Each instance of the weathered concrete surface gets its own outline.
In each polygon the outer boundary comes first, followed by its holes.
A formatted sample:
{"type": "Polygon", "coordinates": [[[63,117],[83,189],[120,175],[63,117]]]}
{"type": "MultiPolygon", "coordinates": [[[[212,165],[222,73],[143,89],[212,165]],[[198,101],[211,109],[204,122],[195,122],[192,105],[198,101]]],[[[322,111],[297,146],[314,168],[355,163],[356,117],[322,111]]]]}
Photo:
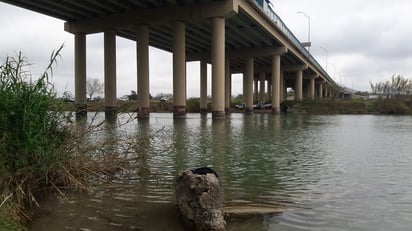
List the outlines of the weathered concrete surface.
{"type": "Polygon", "coordinates": [[[190,170],[190,169],[182,172],[177,178],[176,193],[176,198],[177,206],[180,212],[182,219],[189,230],[210,231],[224,231],[226,223],[224,219],[223,206],[223,193],[221,185],[217,176],[214,172],[190,170]]]}

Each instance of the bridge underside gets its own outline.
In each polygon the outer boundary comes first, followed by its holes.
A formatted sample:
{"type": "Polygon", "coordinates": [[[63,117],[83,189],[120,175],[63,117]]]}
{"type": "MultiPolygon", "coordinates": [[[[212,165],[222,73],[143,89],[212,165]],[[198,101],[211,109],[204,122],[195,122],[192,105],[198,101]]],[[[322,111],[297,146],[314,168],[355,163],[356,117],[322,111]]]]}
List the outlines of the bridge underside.
{"type": "Polygon", "coordinates": [[[253,110],[253,91],[257,92],[260,82],[260,92],[265,91],[264,82],[267,86],[267,93],[255,94],[255,101],[272,101],[272,112],[279,112],[279,103],[286,98],[285,89],[290,86],[295,92],[295,99],[322,97],[335,95],[341,90],[306,50],[302,50],[303,46],[291,40],[290,33],[280,26],[283,22],[274,20],[264,12],[260,1],[248,0],[141,0],[137,1],[127,0],[121,1],[111,0],[103,1],[97,0],[79,1],[63,0],[59,1],[39,0],[0,0],[9,3],[66,21],[65,30],[75,35],[75,87],[76,103],[82,108],[86,101],[86,65],[85,61],[86,51],[86,34],[104,32],[105,64],[105,101],[107,110],[116,110],[116,84],[115,35],[136,41],[138,75],[139,117],[149,117],[149,76],[148,45],[173,53],[173,91],[174,113],[176,117],[184,116],[186,107],[186,78],[185,61],[201,61],[201,108],[206,109],[205,68],[205,63],[212,63],[212,110],[214,117],[222,117],[225,111],[230,105],[230,76],[234,73],[244,73],[244,95],[247,110],[253,110]]]}

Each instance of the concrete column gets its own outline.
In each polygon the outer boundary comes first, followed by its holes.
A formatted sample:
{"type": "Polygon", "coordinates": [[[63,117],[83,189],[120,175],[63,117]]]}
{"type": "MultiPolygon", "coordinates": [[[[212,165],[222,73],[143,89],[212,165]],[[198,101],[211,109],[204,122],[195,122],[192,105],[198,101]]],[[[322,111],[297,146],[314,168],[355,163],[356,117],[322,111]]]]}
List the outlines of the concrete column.
{"type": "Polygon", "coordinates": [[[228,59],[226,59],[225,66],[225,112],[228,113],[229,113],[230,109],[231,99],[231,77],[230,64],[230,60],[228,59]]]}
{"type": "Polygon", "coordinates": [[[75,97],[76,111],[76,115],[83,116],[81,115],[86,115],[87,111],[86,98],[86,35],[83,33],[75,33],[75,45],[74,49],[75,61],[74,67],[75,71],[75,97]]]}
{"type": "Polygon", "coordinates": [[[207,62],[203,60],[201,60],[200,63],[200,112],[203,114],[207,114],[207,62]]]}
{"type": "Polygon", "coordinates": [[[245,101],[246,105],[245,112],[250,113],[248,112],[253,112],[253,85],[254,79],[253,81],[254,73],[254,59],[253,57],[249,57],[247,60],[245,69],[246,73],[246,83],[243,84],[246,84],[246,93],[245,97],[246,99],[245,101]]]}
{"type": "Polygon", "coordinates": [[[149,29],[147,25],[140,25],[136,27],[137,49],[137,76],[138,74],[137,82],[138,104],[139,107],[138,112],[138,118],[146,118],[150,117],[150,113],[149,80],[149,29]]]}
{"type": "Polygon", "coordinates": [[[304,78],[302,81],[303,94],[302,98],[303,96],[303,99],[309,99],[310,93],[310,86],[307,80],[306,82],[304,78]]]}
{"type": "Polygon", "coordinates": [[[315,78],[310,78],[309,89],[309,98],[312,100],[316,99],[315,98],[315,78]]]}
{"type": "Polygon", "coordinates": [[[186,113],[186,69],[185,46],[185,24],[182,22],[174,22],[173,42],[172,46],[173,58],[173,107],[173,112],[174,118],[185,117],[186,113]]]}
{"type": "Polygon", "coordinates": [[[285,82],[283,76],[283,72],[280,72],[280,102],[283,102],[285,99],[285,82]]]}
{"type": "Polygon", "coordinates": [[[325,94],[324,92],[326,98],[330,98],[329,97],[328,87],[326,86],[325,86],[324,90],[325,94]]]}
{"type": "Polygon", "coordinates": [[[269,100],[271,102],[273,91],[273,86],[272,81],[271,79],[267,81],[267,100],[269,100]]]}
{"type": "Polygon", "coordinates": [[[212,63],[212,118],[224,118],[225,116],[224,110],[225,108],[224,90],[225,90],[224,84],[225,84],[225,36],[225,17],[217,17],[212,19],[213,20],[212,43],[212,53],[211,57],[212,63]]]}
{"type": "Polygon", "coordinates": [[[106,112],[113,112],[117,109],[116,90],[116,36],[115,31],[105,31],[104,34],[104,86],[105,104],[105,108],[106,112]]]}
{"type": "Polygon", "coordinates": [[[277,114],[280,113],[280,66],[280,56],[273,56],[272,59],[272,82],[273,86],[272,97],[272,112],[273,114],[277,114]]]}
{"type": "Polygon", "coordinates": [[[260,83],[259,88],[259,102],[260,102],[264,103],[265,101],[265,92],[266,94],[265,89],[266,73],[264,72],[260,72],[259,79],[260,83]]]}
{"type": "Polygon", "coordinates": [[[301,101],[303,98],[303,86],[302,88],[303,80],[303,71],[300,70],[296,72],[295,89],[295,100],[297,101],[301,101]]]}
{"type": "Polygon", "coordinates": [[[321,81],[318,86],[318,98],[321,98],[319,99],[323,98],[323,84],[321,81]]]}
{"type": "Polygon", "coordinates": [[[259,96],[258,89],[258,79],[255,79],[254,77],[253,82],[253,101],[254,103],[258,101],[258,94],[259,96]]]}

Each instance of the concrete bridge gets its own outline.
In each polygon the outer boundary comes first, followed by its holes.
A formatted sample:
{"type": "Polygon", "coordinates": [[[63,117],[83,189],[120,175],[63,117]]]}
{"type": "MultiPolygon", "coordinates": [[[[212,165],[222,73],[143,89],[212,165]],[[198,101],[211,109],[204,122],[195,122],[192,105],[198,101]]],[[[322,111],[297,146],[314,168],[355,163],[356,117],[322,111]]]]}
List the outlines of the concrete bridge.
{"type": "Polygon", "coordinates": [[[173,100],[175,117],[184,117],[186,112],[186,61],[200,61],[201,97],[201,110],[205,112],[207,107],[207,62],[212,64],[212,118],[225,117],[225,111],[230,107],[231,91],[231,74],[243,73],[243,93],[247,112],[253,111],[253,101],[271,101],[273,113],[279,113],[281,102],[286,99],[286,88],[293,88],[296,100],[330,97],[343,97],[345,90],[334,81],[305,48],[264,0],[121,0],[93,0],[83,1],[61,0],[57,1],[47,0],[0,0],[8,3],[64,20],[66,31],[74,34],[75,46],[75,100],[79,110],[86,110],[86,34],[104,32],[104,78],[105,106],[107,111],[113,111],[117,109],[116,88],[116,50],[115,37],[119,36],[136,41],[137,69],[138,117],[143,118],[148,117],[150,113],[149,86],[149,60],[148,55],[149,45],[173,53],[173,100]],[[265,93],[265,82],[269,89],[265,93]]]}

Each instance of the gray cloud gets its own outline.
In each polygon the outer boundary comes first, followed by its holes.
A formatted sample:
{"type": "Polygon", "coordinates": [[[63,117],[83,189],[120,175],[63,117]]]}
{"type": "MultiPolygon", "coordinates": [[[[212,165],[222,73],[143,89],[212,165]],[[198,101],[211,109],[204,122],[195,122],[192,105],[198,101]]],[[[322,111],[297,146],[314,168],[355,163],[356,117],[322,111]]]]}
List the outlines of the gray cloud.
{"type": "MultiPolygon", "coordinates": [[[[343,1],[333,0],[329,1],[319,0],[308,1],[304,0],[273,1],[274,9],[288,26],[302,42],[307,39],[307,22],[304,16],[296,13],[301,10],[311,16],[311,37],[312,45],[311,52],[321,65],[325,67],[325,53],[320,47],[326,48],[328,53],[328,71],[337,81],[361,90],[369,90],[369,81],[376,81],[387,79],[393,74],[402,74],[411,77],[412,47],[410,43],[412,39],[412,16],[409,12],[412,7],[412,2],[405,0],[395,0],[391,1],[373,0],[357,1],[353,0],[343,1]]],[[[42,71],[49,59],[50,53],[64,43],[65,47],[62,52],[62,58],[55,69],[54,81],[59,92],[66,90],[74,91],[73,65],[73,35],[63,31],[63,21],[55,19],[15,7],[4,3],[0,3],[0,29],[2,33],[0,37],[0,62],[7,55],[13,55],[18,51],[22,51],[29,59],[34,76],[42,71]]],[[[117,38],[117,80],[118,96],[124,95],[137,88],[136,71],[136,50],[134,41],[117,38]]],[[[155,94],[161,92],[172,92],[172,55],[151,47],[150,52],[150,93],[155,94]]],[[[102,34],[87,35],[87,76],[103,80],[103,43],[102,34]]],[[[199,96],[199,64],[195,62],[187,64],[188,96],[199,96]]],[[[233,94],[242,93],[241,80],[240,76],[233,76],[233,94]]],[[[208,90],[210,96],[210,77],[208,90]]]]}

